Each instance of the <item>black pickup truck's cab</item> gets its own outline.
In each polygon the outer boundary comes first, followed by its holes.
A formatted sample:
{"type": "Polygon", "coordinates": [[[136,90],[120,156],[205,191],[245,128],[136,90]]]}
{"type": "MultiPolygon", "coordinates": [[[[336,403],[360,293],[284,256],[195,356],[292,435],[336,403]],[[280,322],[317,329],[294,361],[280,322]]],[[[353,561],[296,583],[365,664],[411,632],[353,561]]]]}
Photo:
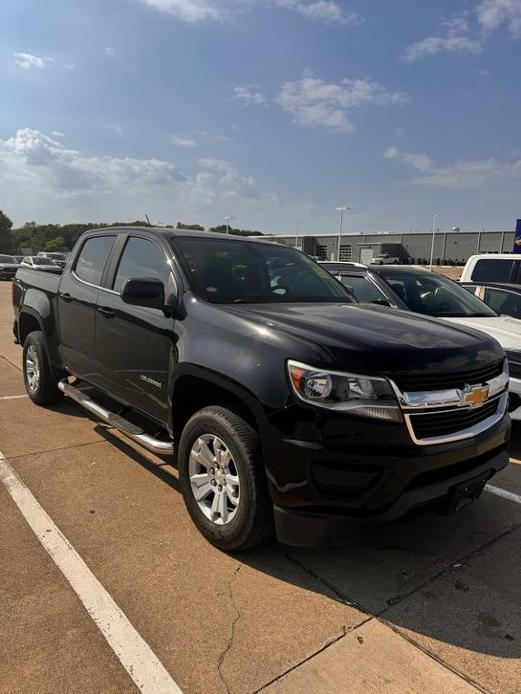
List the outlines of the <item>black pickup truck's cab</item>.
{"type": "Polygon", "coordinates": [[[24,346],[24,370],[28,394],[39,405],[51,401],[60,390],[154,450],[167,451],[175,441],[182,489],[191,516],[206,537],[224,549],[239,549],[257,542],[268,534],[274,516],[279,539],[294,544],[333,542],[345,537],[347,522],[395,518],[417,507],[434,506],[453,511],[478,496],[486,480],[505,465],[509,422],[506,412],[508,372],[502,350],[496,342],[480,333],[382,307],[361,307],[327,271],[296,250],[262,241],[195,232],[142,228],[118,228],[87,232],[77,243],[60,278],[21,270],[14,284],[15,336],[24,346]],[[97,387],[123,406],[144,416],[164,433],[155,440],[120,415],[106,411],[63,379],[68,374],[97,387]]]}

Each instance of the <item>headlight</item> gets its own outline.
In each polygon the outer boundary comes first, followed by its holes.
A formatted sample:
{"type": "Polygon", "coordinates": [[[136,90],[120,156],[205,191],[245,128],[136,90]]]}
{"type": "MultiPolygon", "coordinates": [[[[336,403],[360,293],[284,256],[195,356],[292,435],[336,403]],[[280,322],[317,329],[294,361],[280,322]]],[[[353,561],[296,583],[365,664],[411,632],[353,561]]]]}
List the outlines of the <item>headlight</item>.
{"type": "Polygon", "coordinates": [[[299,398],[309,404],[346,413],[389,421],[402,422],[402,415],[395,394],[389,382],[385,378],[372,377],[322,370],[289,359],[287,363],[290,382],[294,392],[299,398]]]}

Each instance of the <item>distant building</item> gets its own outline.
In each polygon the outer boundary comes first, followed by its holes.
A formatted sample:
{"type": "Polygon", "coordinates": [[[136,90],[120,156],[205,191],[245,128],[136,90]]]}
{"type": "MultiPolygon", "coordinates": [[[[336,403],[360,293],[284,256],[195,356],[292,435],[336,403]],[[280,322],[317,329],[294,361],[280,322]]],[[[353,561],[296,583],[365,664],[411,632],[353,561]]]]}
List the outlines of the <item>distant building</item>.
{"type": "MultiPolygon", "coordinates": [[[[340,249],[340,260],[369,263],[373,257],[381,253],[387,253],[401,258],[402,262],[409,263],[423,264],[429,261],[431,252],[432,232],[391,233],[382,232],[369,234],[343,234],[340,249]]],[[[452,231],[436,231],[433,256],[435,264],[464,264],[469,257],[477,253],[492,253],[511,252],[513,247],[514,231],[452,231]]],[[[308,254],[323,260],[337,260],[338,235],[331,235],[299,235],[297,245],[295,235],[275,235],[268,237],[284,245],[297,246],[308,254]]]]}

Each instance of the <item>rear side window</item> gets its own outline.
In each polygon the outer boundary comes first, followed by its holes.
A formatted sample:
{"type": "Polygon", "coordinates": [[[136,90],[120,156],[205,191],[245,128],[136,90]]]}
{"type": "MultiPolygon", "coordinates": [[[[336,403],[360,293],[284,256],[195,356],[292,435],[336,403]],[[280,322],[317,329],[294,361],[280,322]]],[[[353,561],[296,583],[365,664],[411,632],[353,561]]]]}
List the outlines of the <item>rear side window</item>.
{"type": "Polygon", "coordinates": [[[387,299],[384,293],[366,276],[361,274],[354,275],[342,275],[339,277],[342,284],[352,290],[357,299],[362,302],[370,302],[387,299]]]}
{"type": "Polygon", "coordinates": [[[129,279],[159,279],[166,285],[170,272],[170,268],[164,255],[160,249],[154,242],[145,239],[134,237],[130,237],[127,242],[120,260],[113,287],[116,292],[121,293],[125,283],[129,279]]]}
{"type": "Polygon", "coordinates": [[[99,286],[105,265],[115,238],[114,236],[102,236],[90,238],[83,244],[75,266],[75,272],[78,277],[84,281],[99,286]]]}
{"type": "Polygon", "coordinates": [[[487,288],[485,291],[485,302],[499,314],[502,315],[507,315],[518,319],[521,318],[521,296],[515,293],[493,288],[487,288]]]}
{"type": "Polygon", "coordinates": [[[482,259],[477,261],[472,274],[472,281],[485,282],[508,282],[512,267],[514,261],[509,259],[482,259]]]}

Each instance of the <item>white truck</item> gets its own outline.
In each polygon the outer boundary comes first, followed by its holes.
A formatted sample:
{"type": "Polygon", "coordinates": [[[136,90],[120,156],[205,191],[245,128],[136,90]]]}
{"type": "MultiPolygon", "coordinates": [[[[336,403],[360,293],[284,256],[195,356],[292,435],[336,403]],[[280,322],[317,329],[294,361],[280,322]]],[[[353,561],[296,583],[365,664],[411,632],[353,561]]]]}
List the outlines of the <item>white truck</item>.
{"type": "Polygon", "coordinates": [[[485,282],[511,284],[521,284],[521,254],[506,253],[496,254],[487,253],[489,254],[479,254],[471,256],[467,261],[462,273],[460,280],[462,282],[485,282]]]}
{"type": "Polygon", "coordinates": [[[387,253],[382,253],[377,255],[371,260],[371,264],[378,265],[400,264],[400,258],[394,257],[387,253]]]}

